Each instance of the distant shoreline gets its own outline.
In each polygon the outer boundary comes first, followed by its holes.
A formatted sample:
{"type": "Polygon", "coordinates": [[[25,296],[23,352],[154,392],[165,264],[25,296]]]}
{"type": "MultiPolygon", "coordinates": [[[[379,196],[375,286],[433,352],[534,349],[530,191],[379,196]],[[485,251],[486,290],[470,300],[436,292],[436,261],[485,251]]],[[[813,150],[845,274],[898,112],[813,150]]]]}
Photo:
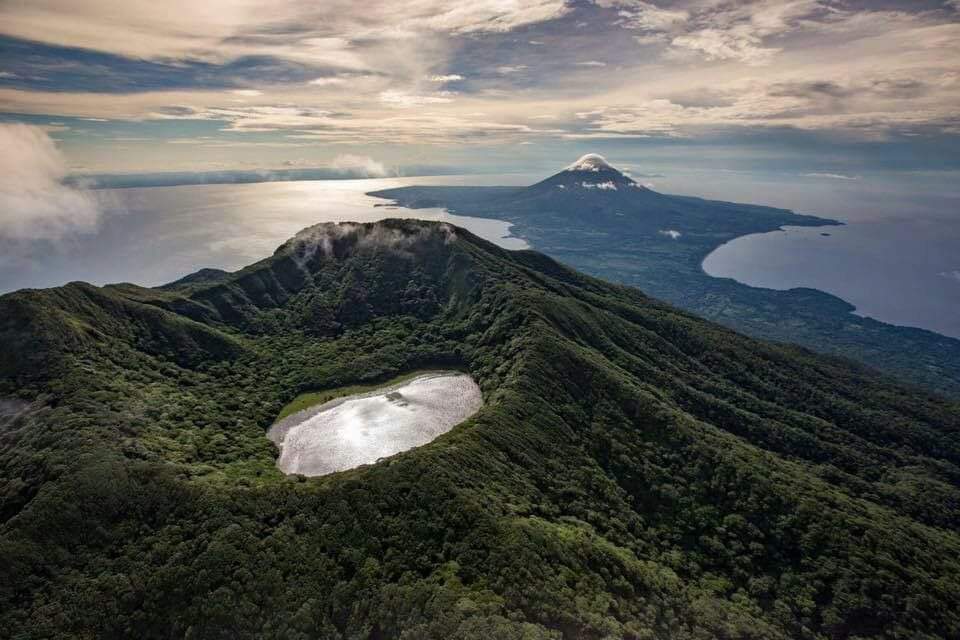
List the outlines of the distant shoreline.
{"type": "Polygon", "coordinates": [[[235,170],[209,172],[180,172],[93,174],[79,174],[70,176],[63,180],[65,184],[93,189],[113,189],[236,184],[251,184],[269,182],[324,181],[347,180],[366,180],[453,175],[460,175],[460,171],[438,168],[425,168],[414,172],[404,171],[393,174],[373,175],[362,172],[340,171],[322,168],[300,169],[256,170],[253,171],[235,170]]]}

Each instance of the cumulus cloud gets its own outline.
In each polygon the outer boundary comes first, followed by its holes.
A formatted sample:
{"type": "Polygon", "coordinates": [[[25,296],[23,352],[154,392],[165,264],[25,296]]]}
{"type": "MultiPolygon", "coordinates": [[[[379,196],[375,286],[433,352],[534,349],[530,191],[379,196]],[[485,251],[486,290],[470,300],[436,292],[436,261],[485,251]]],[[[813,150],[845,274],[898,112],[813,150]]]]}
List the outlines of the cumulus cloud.
{"type": "Polygon", "coordinates": [[[683,59],[689,56],[700,56],[710,60],[733,60],[753,65],[768,64],[781,49],[765,45],[767,39],[780,37],[795,31],[840,19],[844,13],[823,0],[748,0],[740,1],[694,0],[681,9],[667,9],[643,0],[595,0],[601,6],[618,8],[622,26],[643,32],[637,37],[642,44],[661,42],[669,43],[668,57],[683,59]]]}
{"type": "Polygon", "coordinates": [[[459,81],[465,80],[463,76],[458,74],[448,74],[446,75],[434,75],[430,77],[430,81],[439,83],[443,83],[459,81]]]}
{"type": "Polygon", "coordinates": [[[387,177],[392,173],[381,163],[368,156],[349,154],[342,154],[335,157],[331,163],[331,168],[343,173],[353,175],[359,175],[365,177],[387,177]]]}
{"type": "Polygon", "coordinates": [[[59,240],[73,233],[90,232],[96,228],[101,212],[96,198],[89,192],[61,183],[67,174],[65,161],[47,134],[41,128],[20,124],[0,124],[0,148],[4,149],[0,157],[0,238],[14,241],[59,240]]]}
{"type": "Polygon", "coordinates": [[[661,230],[657,232],[660,234],[666,236],[674,240],[679,239],[682,235],[682,233],[676,230],[670,229],[665,230],[661,230]]]}

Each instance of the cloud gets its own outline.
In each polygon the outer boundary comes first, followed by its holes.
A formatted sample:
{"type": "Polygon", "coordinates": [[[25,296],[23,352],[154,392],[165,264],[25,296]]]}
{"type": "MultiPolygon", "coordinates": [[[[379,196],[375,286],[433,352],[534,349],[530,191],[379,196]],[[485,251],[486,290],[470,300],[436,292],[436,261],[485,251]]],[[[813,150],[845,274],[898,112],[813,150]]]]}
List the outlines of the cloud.
{"type": "Polygon", "coordinates": [[[674,240],[679,239],[682,235],[682,233],[676,230],[670,229],[665,230],[661,230],[657,232],[660,234],[666,236],[674,240]]]}
{"type": "Polygon", "coordinates": [[[651,3],[640,0],[596,0],[599,6],[607,8],[619,8],[620,23],[626,27],[632,29],[655,31],[666,31],[681,25],[689,19],[690,15],[686,10],[663,9],[651,3]]]}
{"type": "Polygon", "coordinates": [[[372,81],[376,81],[375,74],[369,74],[345,72],[341,72],[333,75],[323,76],[307,81],[307,85],[315,87],[328,87],[341,86],[349,82],[356,87],[361,88],[361,83],[372,81]]]}
{"type": "Polygon", "coordinates": [[[582,182],[582,187],[588,189],[611,190],[616,191],[618,190],[616,184],[612,181],[608,181],[600,183],[594,183],[582,182]]]}
{"type": "Polygon", "coordinates": [[[393,174],[381,163],[368,156],[347,154],[342,154],[335,157],[330,164],[331,168],[344,174],[357,175],[365,177],[386,177],[393,174]]]}
{"type": "MultiPolygon", "coordinates": [[[[268,141],[250,141],[248,145],[277,145],[282,142],[303,141],[337,144],[491,144],[502,142],[516,142],[519,137],[558,135],[562,129],[530,126],[527,112],[516,115],[504,114],[498,119],[482,112],[459,109],[448,94],[415,95],[399,92],[385,97],[387,109],[364,109],[356,111],[336,111],[291,105],[239,105],[205,108],[179,106],[151,111],[151,117],[166,119],[185,119],[226,123],[219,130],[223,133],[275,133],[283,138],[268,141]],[[443,98],[438,102],[423,102],[424,97],[443,98]],[[430,104],[431,110],[413,108],[430,104]]],[[[239,146],[245,142],[232,139],[213,140],[195,136],[169,139],[191,141],[176,144],[200,144],[209,149],[221,146],[239,146]]],[[[0,101],[4,93],[0,89],[0,101]]]]}
{"type": "Polygon", "coordinates": [[[810,173],[801,174],[805,177],[828,179],[853,181],[854,180],[859,180],[859,176],[851,176],[843,174],[820,172],[814,172],[810,173]]]}
{"type": "Polygon", "coordinates": [[[709,60],[725,60],[732,59],[755,65],[770,63],[772,56],[780,50],[761,46],[762,39],[748,30],[739,29],[735,30],[726,30],[707,28],[690,33],[678,36],[672,39],[673,54],[677,57],[682,57],[682,53],[676,52],[684,50],[700,53],[709,60]]]}
{"type": "Polygon", "coordinates": [[[408,92],[401,90],[391,89],[380,93],[379,98],[382,103],[390,106],[402,108],[407,108],[432,104],[440,104],[452,102],[453,93],[448,91],[444,91],[436,93],[418,94],[408,92]]]}
{"type": "Polygon", "coordinates": [[[327,77],[317,78],[309,81],[307,84],[313,86],[331,86],[344,84],[347,80],[343,77],[336,76],[332,77],[327,77]]]}
{"type": "Polygon", "coordinates": [[[96,198],[89,192],[61,183],[68,173],[64,159],[47,134],[41,128],[20,124],[0,124],[0,146],[4,151],[0,156],[0,238],[15,241],[50,240],[56,241],[74,233],[90,232],[96,228],[101,212],[96,198]]]}
{"type": "MultiPolygon", "coordinates": [[[[581,125],[566,135],[571,138],[636,137],[691,137],[723,130],[763,127],[816,131],[834,131],[848,137],[885,141],[896,135],[948,133],[960,126],[960,113],[955,106],[960,98],[960,69],[956,70],[935,66],[942,53],[933,54],[931,59],[923,58],[923,66],[897,68],[897,64],[911,63],[898,38],[888,35],[882,46],[890,49],[891,56],[877,55],[889,63],[883,67],[865,59],[862,67],[856,62],[838,66],[820,65],[795,68],[791,73],[751,76],[733,74],[725,78],[718,73],[709,85],[696,85],[691,89],[669,91],[664,97],[629,100],[629,96],[621,97],[621,104],[610,104],[575,113],[581,125]]],[[[960,37],[960,24],[950,30],[960,37]]]]}
{"type": "Polygon", "coordinates": [[[367,68],[364,47],[353,44],[358,41],[395,40],[430,33],[466,34],[506,32],[523,26],[557,18],[571,11],[564,0],[530,0],[522,2],[497,0],[473,0],[468,3],[450,3],[443,0],[419,0],[401,3],[383,0],[356,3],[352,0],[326,0],[320,4],[298,0],[204,0],[169,0],[161,4],[150,0],[127,0],[121,4],[112,0],[35,0],[28,3],[0,3],[0,33],[20,39],[118,54],[133,58],[157,60],[194,60],[222,62],[249,56],[270,56],[344,68],[367,68]]]}
{"type": "Polygon", "coordinates": [[[422,226],[413,231],[391,228],[381,224],[369,225],[360,225],[348,222],[339,223],[321,223],[302,230],[282,246],[281,250],[289,251],[293,259],[302,267],[317,257],[329,258],[333,256],[336,247],[340,244],[340,250],[389,250],[405,253],[416,244],[435,239],[442,240],[445,245],[457,240],[455,228],[445,223],[428,226],[422,226]]]}
{"type": "Polygon", "coordinates": [[[585,130],[573,135],[577,137],[614,137],[618,136],[635,137],[663,136],[670,137],[678,135],[678,124],[691,116],[686,114],[690,110],[663,99],[647,101],[639,105],[628,107],[602,107],[589,111],[576,113],[577,118],[586,122],[585,130]]]}
{"type": "MultiPolygon", "coordinates": [[[[16,56],[1,68],[26,80],[0,88],[0,109],[19,119],[23,114],[120,120],[101,127],[126,136],[147,120],[166,120],[164,138],[197,138],[196,132],[213,133],[222,143],[160,145],[148,162],[183,161],[189,148],[205,161],[234,162],[211,150],[230,145],[325,145],[517,144],[526,141],[668,137],[734,142],[763,128],[768,135],[828,132],[830,136],[915,143],[919,158],[924,144],[949,146],[936,136],[960,133],[960,26],[951,10],[924,10],[906,2],[869,3],[862,0],[639,0],[551,1],[477,0],[468,4],[432,0],[312,3],[299,0],[237,0],[144,2],[36,0],[0,4],[0,32],[60,44],[147,58],[153,70],[132,93],[96,93],[111,83],[55,85],[33,80],[16,56]],[[169,85],[166,76],[191,65],[203,70],[197,83],[169,85]],[[238,74],[251,57],[258,60],[256,76],[238,74]],[[587,73],[606,61],[608,73],[587,73]],[[258,71],[295,68],[296,73],[258,71]]],[[[71,120],[77,145],[70,147],[86,165],[113,163],[126,169],[132,158],[105,146],[113,137],[75,133],[82,125],[71,120]]],[[[131,59],[109,59],[86,51],[68,63],[93,69],[131,66],[131,59]]],[[[27,53],[50,49],[34,42],[23,45],[27,53]]],[[[314,161],[335,153],[319,148],[314,161]]],[[[251,150],[244,161],[264,161],[251,150]]]]}
{"type": "Polygon", "coordinates": [[[666,9],[642,0],[596,0],[600,6],[618,8],[621,26],[643,32],[638,38],[643,45],[659,42],[669,43],[666,57],[681,60],[691,55],[704,57],[708,60],[733,60],[752,65],[767,65],[781,49],[765,45],[766,40],[815,25],[819,20],[834,20],[841,12],[822,0],[751,0],[735,1],[713,0],[695,0],[682,9],[666,9]]]}

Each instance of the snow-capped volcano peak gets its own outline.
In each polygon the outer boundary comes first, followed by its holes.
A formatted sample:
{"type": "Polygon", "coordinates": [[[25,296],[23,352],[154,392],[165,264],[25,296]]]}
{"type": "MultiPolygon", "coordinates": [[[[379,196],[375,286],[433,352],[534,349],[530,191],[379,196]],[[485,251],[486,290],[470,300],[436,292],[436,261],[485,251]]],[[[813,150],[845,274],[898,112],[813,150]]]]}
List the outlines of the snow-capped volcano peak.
{"type": "Polygon", "coordinates": [[[593,153],[589,153],[584,155],[575,162],[566,168],[567,171],[589,171],[598,172],[612,170],[616,170],[606,160],[603,156],[593,153]]]}
{"type": "Polygon", "coordinates": [[[590,153],[583,156],[560,172],[534,185],[530,189],[555,195],[574,193],[584,195],[591,193],[608,198],[619,194],[621,195],[646,189],[606,161],[602,155],[590,153]]]}

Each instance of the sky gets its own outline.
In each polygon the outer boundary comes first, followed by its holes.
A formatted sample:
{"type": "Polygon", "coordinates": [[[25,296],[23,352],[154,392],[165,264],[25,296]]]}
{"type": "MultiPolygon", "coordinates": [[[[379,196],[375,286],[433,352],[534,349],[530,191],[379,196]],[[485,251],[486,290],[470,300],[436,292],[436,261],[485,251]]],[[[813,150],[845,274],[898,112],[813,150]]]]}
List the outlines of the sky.
{"type": "Polygon", "coordinates": [[[960,163],[960,0],[473,0],[469,2],[308,0],[0,0],[0,141],[40,169],[42,181],[56,183],[67,174],[330,167],[383,176],[413,167],[454,167],[464,171],[531,171],[562,165],[589,151],[630,158],[634,167],[701,166],[732,169],[772,168],[827,180],[854,178],[866,171],[957,171],[960,163]]]}

